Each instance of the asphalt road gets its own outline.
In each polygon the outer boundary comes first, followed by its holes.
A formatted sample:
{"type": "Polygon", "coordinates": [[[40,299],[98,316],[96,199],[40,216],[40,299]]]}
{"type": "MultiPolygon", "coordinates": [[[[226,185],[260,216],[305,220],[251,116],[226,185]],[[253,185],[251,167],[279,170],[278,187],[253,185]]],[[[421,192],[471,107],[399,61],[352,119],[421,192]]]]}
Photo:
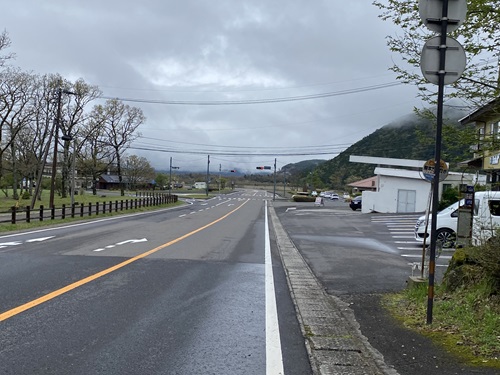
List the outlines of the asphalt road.
{"type": "MultiPolygon", "coordinates": [[[[183,207],[0,236],[0,374],[276,374],[307,375],[312,373],[308,355],[272,230],[268,231],[265,213],[272,197],[264,192],[246,190],[227,197],[205,201],[192,201],[183,207]]],[[[402,289],[421,257],[421,245],[412,239],[413,226],[418,215],[393,215],[365,214],[350,210],[343,201],[326,201],[324,207],[276,200],[272,204],[284,228],[324,289],[350,306],[366,339],[383,357],[386,364],[402,375],[439,374],[496,374],[492,371],[463,366],[427,340],[401,327],[381,307],[379,301],[381,293],[402,289]]],[[[442,276],[451,253],[446,252],[437,261],[438,279],[442,276]]]]}
{"type": "MultiPolygon", "coordinates": [[[[414,269],[415,263],[420,263],[422,258],[422,245],[413,239],[414,222],[421,214],[363,214],[359,211],[351,211],[346,202],[325,200],[325,206],[316,206],[311,203],[276,202],[274,206],[281,223],[319,281],[328,293],[349,305],[353,312],[362,333],[370,345],[383,356],[384,363],[401,375],[442,375],[471,374],[494,375],[498,374],[498,370],[465,365],[428,339],[407,329],[389,315],[379,302],[384,293],[405,289],[408,278],[413,274],[420,275],[420,271],[414,269]]],[[[444,250],[442,254],[436,261],[436,277],[438,281],[442,278],[454,250],[444,250]]]]}
{"type": "Polygon", "coordinates": [[[218,199],[195,201],[179,208],[126,216],[8,235],[0,237],[0,374],[276,374],[280,373],[306,375],[311,373],[308,357],[282,267],[266,226],[264,202],[272,198],[264,192],[246,192],[218,199]]]}

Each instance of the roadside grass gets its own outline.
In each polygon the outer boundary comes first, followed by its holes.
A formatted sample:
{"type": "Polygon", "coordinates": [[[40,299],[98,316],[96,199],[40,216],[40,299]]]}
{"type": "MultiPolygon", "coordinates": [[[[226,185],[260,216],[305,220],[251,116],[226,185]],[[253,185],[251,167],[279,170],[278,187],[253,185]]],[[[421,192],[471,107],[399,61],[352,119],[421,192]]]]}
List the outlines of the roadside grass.
{"type": "Polygon", "coordinates": [[[491,286],[488,281],[484,280],[474,285],[460,288],[450,293],[440,286],[436,287],[433,306],[433,324],[426,323],[428,297],[426,284],[420,284],[396,293],[384,295],[382,302],[387,310],[406,327],[431,338],[434,342],[443,347],[461,362],[479,366],[491,367],[500,369],[500,296],[491,293],[491,286]]]}
{"type": "MultiPolygon", "coordinates": [[[[23,222],[21,221],[15,224],[7,223],[0,223],[0,232],[6,232],[24,230],[54,225],[59,225],[73,222],[82,221],[94,220],[107,217],[156,210],[168,207],[172,207],[183,204],[182,200],[175,203],[166,204],[155,206],[143,207],[114,212],[100,213],[96,215],[70,218],[67,215],[65,219],[53,219],[47,218],[43,221],[32,219],[30,223],[23,222]]],[[[98,203],[106,203],[118,201],[132,200],[136,198],[135,192],[126,192],[126,196],[121,196],[117,191],[99,191],[97,195],[89,193],[75,196],[75,201],[79,204],[83,203],[85,205],[98,203]]],[[[12,206],[16,206],[20,208],[30,205],[32,199],[22,199],[16,200],[11,198],[12,193],[6,197],[4,193],[0,198],[0,212],[4,213],[8,213],[12,206]]],[[[64,204],[69,208],[71,205],[71,197],[63,198],[56,195],[54,198],[54,207],[60,207],[64,204]]],[[[35,204],[35,209],[42,205],[48,209],[49,203],[49,191],[43,191],[41,200],[37,200],[35,204]]]]}
{"type": "MultiPolygon", "coordinates": [[[[185,204],[181,201],[174,203],[113,212],[100,213],[97,215],[70,218],[67,215],[65,219],[57,219],[52,220],[48,218],[43,221],[32,219],[30,223],[23,222],[21,221],[15,224],[7,223],[0,223],[0,232],[4,232],[24,230],[53,225],[59,225],[72,222],[87,220],[95,220],[101,218],[140,212],[150,211],[185,204]]],[[[74,196],[74,201],[79,205],[83,203],[85,205],[98,203],[106,203],[118,201],[132,200],[137,197],[135,191],[126,191],[124,196],[121,196],[119,191],[107,191],[99,190],[96,196],[89,192],[74,196]]],[[[8,214],[13,206],[23,208],[31,204],[31,199],[13,199],[11,190],[6,192],[2,191],[0,198],[0,213],[8,214]]],[[[209,192],[209,195],[186,189],[173,191],[172,194],[178,194],[179,197],[187,199],[209,199],[219,194],[218,191],[209,192]]],[[[37,200],[35,204],[35,211],[42,205],[47,209],[49,206],[50,192],[47,190],[42,192],[41,196],[42,200],[37,200]]],[[[64,204],[67,208],[71,207],[71,196],[64,198],[56,194],[54,197],[54,206],[59,208],[64,204]]],[[[226,194],[232,192],[232,190],[226,189],[221,191],[221,194],[226,194]]],[[[161,193],[168,194],[168,191],[159,191],[157,190],[153,193],[161,193]]]]}

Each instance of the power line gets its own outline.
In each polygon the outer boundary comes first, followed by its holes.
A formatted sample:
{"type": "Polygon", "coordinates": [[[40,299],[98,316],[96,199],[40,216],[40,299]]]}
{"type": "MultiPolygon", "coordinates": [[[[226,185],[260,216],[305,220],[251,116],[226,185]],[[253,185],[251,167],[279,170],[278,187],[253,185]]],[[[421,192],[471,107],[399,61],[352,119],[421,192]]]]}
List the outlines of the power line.
{"type": "Polygon", "coordinates": [[[388,83],[353,89],[343,90],[339,91],[307,95],[287,97],[261,99],[239,100],[206,101],[191,101],[169,100],[157,100],[133,98],[124,98],[104,96],[99,96],[100,99],[119,100],[126,102],[171,105],[191,105],[204,106],[227,105],[265,104],[282,102],[286,102],[308,100],[345,95],[364,92],[382,89],[402,85],[402,82],[391,82],[393,83],[388,83]]]}
{"type": "MultiPolygon", "coordinates": [[[[294,148],[300,149],[315,148],[315,149],[319,148],[328,147],[347,147],[351,145],[351,143],[346,143],[342,144],[315,145],[305,146],[299,146],[295,147],[285,146],[236,146],[240,149],[296,149],[294,148]]],[[[183,145],[202,146],[214,147],[221,148],[234,148],[234,145],[229,146],[227,145],[218,145],[197,143],[173,141],[155,138],[149,137],[141,136],[138,138],[158,141],[171,143],[183,145]]]]}
{"type": "Polygon", "coordinates": [[[209,155],[226,156],[270,156],[274,157],[283,156],[300,156],[323,155],[327,155],[338,154],[345,150],[344,149],[334,150],[330,150],[310,152],[289,152],[257,153],[239,152],[237,151],[229,152],[213,150],[195,150],[165,149],[157,149],[142,147],[134,146],[130,146],[129,149],[132,149],[146,151],[168,153],[185,154],[204,155],[211,154],[209,155]]]}

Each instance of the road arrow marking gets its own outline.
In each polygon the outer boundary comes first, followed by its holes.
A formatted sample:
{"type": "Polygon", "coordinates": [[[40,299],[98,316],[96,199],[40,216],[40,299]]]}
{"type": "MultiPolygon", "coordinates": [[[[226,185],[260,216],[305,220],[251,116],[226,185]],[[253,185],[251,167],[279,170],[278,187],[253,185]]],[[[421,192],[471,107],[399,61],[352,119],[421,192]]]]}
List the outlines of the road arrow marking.
{"type": "Polygon", "coordinates": [[[118,245],[122,245],[128,243],[136,243],[145,242],[149,241],[145,238],[141,238],[143,239],[134,239],[123,241],[115,244],[118,245]]]}

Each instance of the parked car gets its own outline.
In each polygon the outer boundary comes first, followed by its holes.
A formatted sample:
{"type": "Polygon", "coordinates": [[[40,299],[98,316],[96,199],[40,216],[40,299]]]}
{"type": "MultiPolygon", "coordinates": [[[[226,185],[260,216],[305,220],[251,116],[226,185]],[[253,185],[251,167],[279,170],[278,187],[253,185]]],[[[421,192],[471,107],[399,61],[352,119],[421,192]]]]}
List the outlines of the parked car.
{"type": "MultiPolygon", "coordinates": [[[[474,194],[474,210],[472,216],[472,245],[479,245],[484,243],[490,239],[500,227],[500,192],[496,191],[481,191],[474,194]]],[[[458,224],[459,208],[465,204],[465,199],[462,199],[437,213],[436,232],[436,240],[441,242],[443,248],[449,248],[455,246],[457,228],[458,224]]],[[[430,244],[430,234],[431,223],[426,223],[426,216],[421,216],[417,221],[415,227],[415,239],[423,243],[427,226],[427,243],[430,244]]]]}
{"type": "Polygon", "coordinates": [[[352,199],[349,205],[351,209],[355,211],[355,210],[363,208],[362,207],[362,198],[363,197],[359,196],[353,199],[352,199]]]}
{"type": "Polygon", "coordinates": [[[330,199],[333,200],[339,200],[339,195],[335,193],[333,193],[330,195],[330,199]]]}
{"type": "Polygon", "coordinates": [[[326,198],[330,198],[332,196],[332,192],[330,191],[324,191],[318,196],[326,198]]]}

